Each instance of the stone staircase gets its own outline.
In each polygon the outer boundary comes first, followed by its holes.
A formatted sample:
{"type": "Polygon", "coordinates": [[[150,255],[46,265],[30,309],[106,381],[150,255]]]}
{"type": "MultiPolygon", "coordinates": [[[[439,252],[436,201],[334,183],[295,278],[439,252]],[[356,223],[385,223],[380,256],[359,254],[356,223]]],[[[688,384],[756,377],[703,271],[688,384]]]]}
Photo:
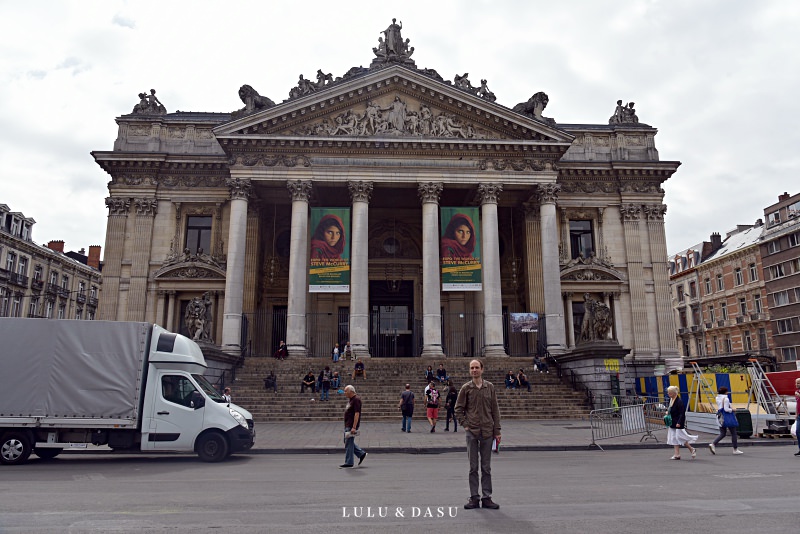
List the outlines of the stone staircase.
{"type": "MultiPolygon", "coordinates": [[[[234,402],[250,411],[256,422],[285,421],[336,421],[341,419],[347,402],[346,397],[331,388],[330,401],[320,402],[319,395],[310,392],[300,393],[301,378],[311,369],[316,377],[326,365],[339,372],[344,386],[352,383],[363,402],[362,418],[373,421],[400,420],[399,397],[406,383],[410,383],[417,402],[414,418],[422,420],[425,416],[424,406],[421,402],[425,386],[424,371],[429,364],[435,369],[443,362],[454,385],[458,388],[469,380],[468,364],[470,360],[466,358],[453,358],[442,360],[419,358],[371,358],[365,360],[367,379],[352,379],[353,361],[341,361],[335,364],[328,358],[309,358],[278,361],[272,358],[248,358],[236,374],[236,380],[230,384],[234,402]],[[278,378],[278,393],[263,388],[263,378],[272,370],[278,378]]],[[[503,419],[564,419],[579,418],[588,415],[583,394],[573,391],[553,374],[534,373],[530,358],[484,359],[485,368],[484,377],[496,386],[503,419]],[[532,391],[504,389],[504,378],[509,369],[516,373],[519,368],[524,368],[532,386],[532,391]]],[[[439,418],[444,419],[446,414],[443,395],[439,418]]]]}

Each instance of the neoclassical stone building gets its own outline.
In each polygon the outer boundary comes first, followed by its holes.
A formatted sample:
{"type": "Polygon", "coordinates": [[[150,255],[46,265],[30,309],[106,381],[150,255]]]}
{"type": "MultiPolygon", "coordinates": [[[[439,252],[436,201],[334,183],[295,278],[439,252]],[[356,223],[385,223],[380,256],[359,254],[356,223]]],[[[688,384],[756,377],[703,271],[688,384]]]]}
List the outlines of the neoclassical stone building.
{"type": "Polygon", "coordinates": [[[92,152],[98,164],[111,176],[103,292],[100,310],[102,319],[155,321],[170,329],[184,330],[187,302],[206,294],[214,324],[210,341],[225,351],[270,354],[285,338],[290,356],[329,354],[334,342],[351,342],[354,351],[364,356],[492,356],[532,354],[539,349],[562,355],[575,347],[585,294],[609,306],[614,316],[610,336],[631,351],[627,360],[650,366],[677,354],[669,291],[662,185],[681,163],[659,160],[654,141],[657,129],[639,122],[632,104],[618,103],[608,124],[562,124],[542,114],[549,98],[543,92],[516,106],[498,103],[484,80],[474,86],[466,74],[448,82],[434,70],[417,67],[399,26],[393,22],[383,33],[369,68],[355,67],[338,78],[319,70],[315,82],[303,77],[279,105],[244,84],[239,92],[245,107],[233,113],[167,112],[154,94],[143,93],[132,113],[118,117],[119,132],[112,151],[92,152]],[[444,209],[472,213],[474,258],[443,261],[444,209]],[[334,259],[316,263],[315,209],[337,214],[339,237],[347,242],[334,259]],[[539,334],[512,332],[509,315],[533,311],[540,316],[539,334]],[[471,269],[479,271],[477,286],[442,283],[471,269]],[[339,277],[326,291],[325,276],[339,277]]]}

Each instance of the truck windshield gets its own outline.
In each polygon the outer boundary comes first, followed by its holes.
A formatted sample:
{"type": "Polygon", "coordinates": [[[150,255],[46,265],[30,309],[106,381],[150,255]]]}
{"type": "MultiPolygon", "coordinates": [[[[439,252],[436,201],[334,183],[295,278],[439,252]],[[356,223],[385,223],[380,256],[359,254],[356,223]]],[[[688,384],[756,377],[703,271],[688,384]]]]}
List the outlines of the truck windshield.
{"type": "Polygon", "coordinates": [[[197,384],[210,399],[216,402],[221,403],[226,401],[223,398],[210,383],[206,380],[204,376],[196,374],[193,374],[192,376],[197,384]]]}

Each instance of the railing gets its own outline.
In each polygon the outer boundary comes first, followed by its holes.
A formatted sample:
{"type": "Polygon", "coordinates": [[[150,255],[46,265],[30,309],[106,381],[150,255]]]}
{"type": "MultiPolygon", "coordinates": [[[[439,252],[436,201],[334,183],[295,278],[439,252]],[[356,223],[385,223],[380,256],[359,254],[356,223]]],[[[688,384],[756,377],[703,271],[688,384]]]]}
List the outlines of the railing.
{"type": "Polygon", "coordinates": [[[12,273],[6,269],[0,268],[0,280],[6,280],[8,279],[10,274],[12,273]]]}
{"type": "Polygon", "coordinates": [[[666,407],[658,398],[648,397],[620,397],[614,397],[617,406],[592,410],[589,415],[589,419],[592,431],[592,440],[591,445],[603,450],[597,443],[598,440],[608,439],[630,435],[641,434],[640,442],[651,438],[659,442],[653,432],[665,428],[663,417],[666,411],[666,407]]]}
{"type": "Polygon", "coordinates": [[[10,273],[8,281],[11,284],[23,287],[27,287],[28,283],[29,277],[22,274],[16,273],[10,273]]]}
{"type": "Polygon", "coordinates": [[[34,278],[31,282],[31,289],[34,290],[39,291],[43,288],[44,284],[44,282],[40,279],[38,279],[34,278]]]}
{"type": "Polygon", "coordinates": [[[90,296],[88,300],[88,305],[94,307],[96,307],[98,303],[98,298],[96,297],[92,297],[90,296]]]}
{"type": "Polygon", "coordinates": [[[78,293],[76,296],[76,300],[78,303],[82,303],[86,302],[86,295],[83,293],[78,293]]]}
{"type": "Polygon", "coordinates": [[[51,283],[47,283],[45,290],[46,293],[54,295],[58,294],[60,288],[57,284],[50,282],[51,283]]]}

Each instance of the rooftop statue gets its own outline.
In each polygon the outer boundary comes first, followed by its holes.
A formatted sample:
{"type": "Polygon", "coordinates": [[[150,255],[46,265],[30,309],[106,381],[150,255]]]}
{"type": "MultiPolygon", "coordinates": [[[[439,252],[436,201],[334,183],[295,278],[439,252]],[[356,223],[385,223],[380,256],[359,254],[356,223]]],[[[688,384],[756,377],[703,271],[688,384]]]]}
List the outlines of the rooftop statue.
{"type": "Polygon", "coordinates": [[[262,96],[253,88],[249,85],[246,84],[241,86],[238,92],[240,98],[245,105],[242,109],[236,111],[232,114],[234,119],[240,118],[251,114],[260,111],[270,108],[277,104],[267,97],[262,96]]]}
{"type": "Polygon", "coordinates": [[[401,33],[402,27],[402,21],[398,25],[393,17],[392,22],[383,32],[383,37],[379,37],[379,42],[378,47],[373,48],[373,52],[376,56],[371,65],[372,66],[383,63],[401,63],[413,66],[416,64],[410,58],[414,51],[414,47],[409,47],[410,39],[403,40],[401,33]]]}
{"type": "Polygon", "coordinates": [[[140,102],[134,106],[132,114],[137,115],[162,115],[168,112],[155,95],[156,93],[155,89],[150,89],[150,95],[144,92],[139,94],[140,102]]]}
{"type": "Polygon", "coordinates": [[[545,117],[541,114],[549,102],[549,98],[547,94],[543,92],[537,92],[526,102],[520,103],[513,107],[513,112],[514,111],[550,125],[555,125],[555,120],[551,118],[545,117]]]}
{"type": "Polygon", "coordinates": [[[639,120],[634,108],[634,102],[630,102],[626,105],[623,105],[623,100],[618,100],[614,114],[609,119],[609,124],[638,124],[639,120]]]}

